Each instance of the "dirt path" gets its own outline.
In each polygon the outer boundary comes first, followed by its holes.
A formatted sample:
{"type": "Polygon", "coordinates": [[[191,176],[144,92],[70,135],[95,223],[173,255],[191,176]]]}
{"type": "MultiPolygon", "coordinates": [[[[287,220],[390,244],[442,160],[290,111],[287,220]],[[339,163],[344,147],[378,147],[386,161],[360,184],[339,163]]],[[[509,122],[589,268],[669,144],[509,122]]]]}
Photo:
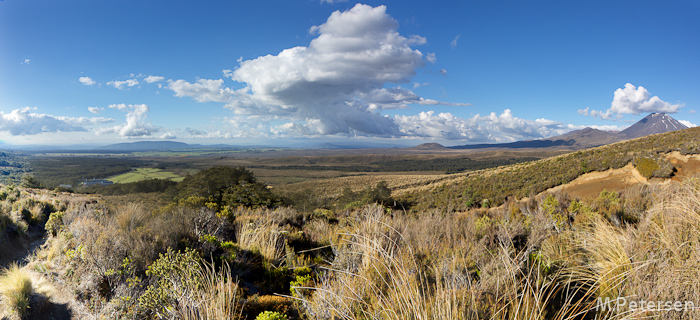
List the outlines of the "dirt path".
{"type": "Polygon", "coordinates": [[[5,242],[0,245],[0,269],[4,268],[13,263],[17,263],[21,265],[26,264],[27,260],[40,246],[44,244],[46,240],[43,228],[33,225],[29,227],[26,235],[10,234],[5,242]]]}
{"type": "MultiPolygon", "coordinates": [[[[0,269],[3,269],[12,264],[17,264],[32,274],[33,284],[35,287],[40,286],[44,288],[50,288],[48,295],[35,294],[30,297],[30,304],[33,308],[30,309],[25,319],[32,320],[46,319],[53,320],[67,320],[76,319],[72,310],[75,304],[72,300],[72,296],[68,290],[62,287],[57,288],[46,279],[42,279],[44,276],[33,269],[33,266],[28,265],[32,256],[47,242],[46,234],[42,227],[33,225],[28,230],[26,235],[12,235],[8,237],[9,239],[0,246],[0,269]]],[[[0,319],[4,320],[9,318],[6,314],[4,307],[0,302],[0,319]]]]}

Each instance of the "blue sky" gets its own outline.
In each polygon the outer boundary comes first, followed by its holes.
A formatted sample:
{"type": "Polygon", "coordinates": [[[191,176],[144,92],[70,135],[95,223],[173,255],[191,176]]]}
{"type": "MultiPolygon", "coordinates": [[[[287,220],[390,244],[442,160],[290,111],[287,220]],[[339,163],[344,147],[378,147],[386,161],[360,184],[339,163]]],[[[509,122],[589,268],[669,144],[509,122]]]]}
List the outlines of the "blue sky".
{"type": "Polygon", "coordinates": [[[435,141],[447,145],[500,142],[545,138],[588,126],[619,131],[651,112],[666,112],[689,125],[700,123],[700,7],[698,1],[445,1],[438,3],[423,1],[234,1],[94,1],[4,0],[0,2],[0,142],[9,145],[97,144],[162,139],[196,143],[261,144],[278,145],[319,142],[370,142],[409,145],[435,141]]]}

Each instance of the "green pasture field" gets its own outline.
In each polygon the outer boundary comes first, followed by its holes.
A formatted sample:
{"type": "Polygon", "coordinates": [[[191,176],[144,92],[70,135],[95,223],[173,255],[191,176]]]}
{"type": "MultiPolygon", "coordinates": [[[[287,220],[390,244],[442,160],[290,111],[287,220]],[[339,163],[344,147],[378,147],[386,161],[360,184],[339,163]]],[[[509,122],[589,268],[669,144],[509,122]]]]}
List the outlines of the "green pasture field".
{"type": "Polygon", "coordinates": [[[138,168],[134,170],[134,171],[109,178],[107,179],[115,183],[128,183],[151,179],[166,179],[171,180],[176,182],[180,182],[185,178],[172,172],[164,171],[160,169],[154,168],[138,168]]]}

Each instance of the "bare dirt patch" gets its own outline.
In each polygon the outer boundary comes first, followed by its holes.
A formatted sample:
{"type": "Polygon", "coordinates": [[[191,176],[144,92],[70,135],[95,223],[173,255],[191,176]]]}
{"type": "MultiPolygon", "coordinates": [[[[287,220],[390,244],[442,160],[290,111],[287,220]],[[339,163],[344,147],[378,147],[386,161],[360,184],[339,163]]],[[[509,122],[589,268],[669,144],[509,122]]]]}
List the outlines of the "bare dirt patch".
{"type": "Polygon", "coordinates": [[[545,192],[560,192],[567,193],[572,196],[580,199],[587,198],[595,198],[602,190],[615,191],[621,191],[631,186],[638,184],[649,184],[649,181],[638,172],[632,164],[629,164],[624,167],[619,169],[612,169],[602,172],[594,172],[585,174],[579,177],[572,182],[555,187],[548,190],[545,192]]]}
{"type": "Polygon", "coordinates": [[[615,191],[621,191],[628,187],[639,184],[666,184],[672,181],[680,181],[697,176],[700,172],[700,155],[681,155],[679,152],[675,151],[670,153],[666,154],[666,159],[675,167],[676,171],[671,179],[667,179],[653,178],[648,180],[639,173],[631,163],[624,167],[619,169],[611,169],[604,172],[596,172],[585,174],[579,177],[572,182],[549,189],[544,192],[562,192],[567,193],[579,199],[590,198],[595,198],[602,190],[615,191]]]}
{"type": "Polygon", "coordinates": [[[666,159],[673,164],[677,171],[672,179],[672,180],[677,181],[681,181],[685,179],[693,177],[700,173],[700,155],[681,155],[679,152],[676,151],[666,154],[666,159]]]}

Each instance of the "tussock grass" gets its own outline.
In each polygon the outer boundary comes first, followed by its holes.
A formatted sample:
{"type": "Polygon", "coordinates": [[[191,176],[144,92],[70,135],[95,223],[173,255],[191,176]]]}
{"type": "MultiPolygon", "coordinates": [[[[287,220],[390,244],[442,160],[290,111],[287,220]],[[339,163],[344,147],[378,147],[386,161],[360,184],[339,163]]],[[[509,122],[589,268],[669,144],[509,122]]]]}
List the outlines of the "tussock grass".
{"type": "Polygon", "coordinates": [[[191,295],[180,295],[177,303],[174,309],[174,313],[179,319],[188,320],[192,319],[227,320],[242,319],[242,306],[240,302],[238,282],[232,278],[230,267],[226,264],[217,271],[213,264],[204,262],[202,267],[198,272],[201,282],[200,286],[192,289],[191,295]]]}
{"type": "Polygon", "coordinates": [[[5,311],[5,316],[11,319],[22,319],[26,317],[30,311],[39,312],[54,290],[45,279],[35,276],[25,267],[21,267],[17,264],[12,264],[0,272],[0,300],[5,311]]]}
{"type": "Polygon", "coordinates": [[[274,264],[278,264],[283,260],[285,253],[285,244],[286,232],[280,229],[274,221],[257,220],[253,222],[243,222],[238,224],[236,230],[236,236],[237,242],[241,249],[247,250],[258,253],[268,261],[274,264]]]}
{"type": "Polygon", "coordinates": [[[30,297],[34,292],[31,275],[28,271],[22,269],[16,264],[12,264],[2,272],[2,276],[0,276],[0,294],[2,298],[2,302],[11,315],[21,318],[25,316],[29,307],[29,301],[30,297]]]}

